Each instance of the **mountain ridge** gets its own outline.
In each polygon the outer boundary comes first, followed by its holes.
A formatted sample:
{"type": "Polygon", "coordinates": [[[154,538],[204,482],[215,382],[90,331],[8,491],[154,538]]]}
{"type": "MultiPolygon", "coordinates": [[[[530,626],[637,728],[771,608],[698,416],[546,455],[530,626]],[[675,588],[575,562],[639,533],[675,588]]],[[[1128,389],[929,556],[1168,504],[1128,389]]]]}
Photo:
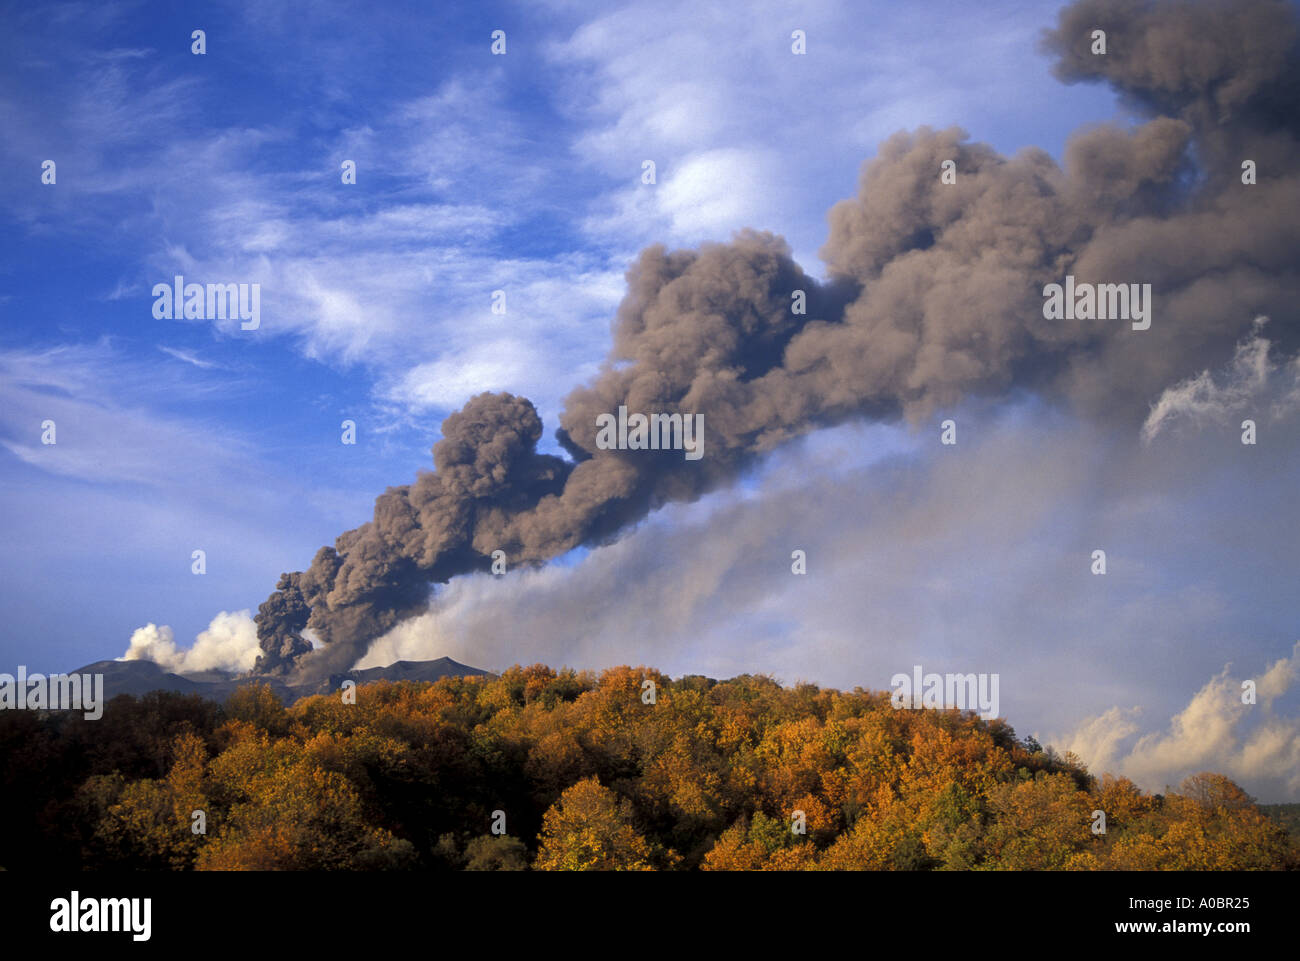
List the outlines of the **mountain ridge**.
{"type": "Polygon", "coordinates": [[[318,681],[294,684],[276,676],[239,674],[216,670],[182,673],[169,672],[163,666],[148,660],[106,660],[94,662],[69,673],[76,674],[102,674],[104,678],[104,700],[110,700],[121,693],[139,696],[154,690],[163,690],[181,693],[193,693],[212,700],[223,701],[240,686],[253,682],[267,683],[287,706],[305,697],[337,691],[346,679],[360,685],[382,680],[397,681],[435,681],[447,676],[473,676],[496,677],[491,672],[460,663],[446,656],[426,661],[400,660],[386,666],[336,673],[318,681]]]}

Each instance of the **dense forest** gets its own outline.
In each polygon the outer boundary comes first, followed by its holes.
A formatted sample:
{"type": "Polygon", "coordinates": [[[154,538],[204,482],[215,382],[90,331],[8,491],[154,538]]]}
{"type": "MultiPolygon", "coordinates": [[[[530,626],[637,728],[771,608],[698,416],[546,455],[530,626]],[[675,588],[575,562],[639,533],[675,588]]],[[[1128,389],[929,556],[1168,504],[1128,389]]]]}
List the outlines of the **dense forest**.
{"type": "Polygon", "coordinates": [[[0,819],[6,835],[0,865],[11,870],[58,867],[99,869],[788,870],[931,870],[1280,869],[1300,866],[1297,841],[1223,775],[1199,774],[1163,796],[1144,794],[1126,779],[1091,775],[1077,759],[1020,739],[1003,720],[985,721],[968,712],[893,709],[887,692],[825,690],[804,683],[788,689],[763,676],[669,678],[651,669],[620,667],[596,674],[531,666],[488,677],[364,685],[350,704],[338,693],[307,698],[286,709],[266,685],[243,686],[224,704],[163,692],[115,698],[96,722],[72,713],[17,711],[0,714],[0,819]]]}

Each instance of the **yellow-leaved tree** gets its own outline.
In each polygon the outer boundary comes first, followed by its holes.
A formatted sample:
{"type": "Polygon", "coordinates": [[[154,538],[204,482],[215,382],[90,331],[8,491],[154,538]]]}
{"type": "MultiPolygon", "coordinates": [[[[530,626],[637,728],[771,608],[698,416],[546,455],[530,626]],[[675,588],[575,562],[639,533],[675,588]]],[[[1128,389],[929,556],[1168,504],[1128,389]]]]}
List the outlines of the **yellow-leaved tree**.
{"type": "Polygon", "coordinates": [[[545,812],[539,851],[533,867],[539,870],[654,870],[655,850],[634,825],[629,806],[594,777],[587,777],[564,791],[557,802],[545,812]]]}

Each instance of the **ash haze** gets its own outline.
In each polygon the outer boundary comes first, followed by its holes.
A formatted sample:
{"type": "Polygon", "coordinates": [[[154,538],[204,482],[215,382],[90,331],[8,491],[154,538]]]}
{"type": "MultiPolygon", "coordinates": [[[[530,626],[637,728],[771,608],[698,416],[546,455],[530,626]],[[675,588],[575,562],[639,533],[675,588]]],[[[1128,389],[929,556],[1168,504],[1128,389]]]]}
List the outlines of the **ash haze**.
{"type": "Polygon", "coordinates": [[[30,92],[1,151],[13,167],[59,159],[58,185],[3,183],[10,233],[25,238],[5,284],[0,400],[9,544],[11,660],[94,661],[113,648],[180,670],[228,669],[307,678],[404,659],[448,656],[473,666],[652,664],[671,673],[751,673],[884,690],[898,671],[999,675],[1001,712],[1018,728],[1158,790],[1206,767],[1223,770],[1265,801],[1300,800],[1294,485],[1300,456],[1300,136],[1296,8],[1284,2],[1080,2],[921,7],[826,5],[787,29],[776,8],[737,21],[712,4],[628,5],[608,14],[509,7],[510,55],[492,58],[472,17],[407,8],[428,30],[371,22],[348,4],[323,4],[298,22],[262,5],[235,6],[226,35],[245,65],[264,44],[277,51],[264,83],[281,94],[276,112],[220,71],[195,72],[162,28],[137,36],[116,4],[38,24],[18,15],[6,89],[30,92]],[[230,316],[167,321],[152,314],[149,290],[179,274],[260,288],[258,328],[230,316]],[[701,457],[600,444],[597,426],[622,410],[698,417],[701,457]],[[1044,309],[1045,290],[1069,283],[1142,293],[1129,318],[1044,309]],[[404,64],[416,36],[448,36],[435,80],[404,64]],[[48,64],[77,55],[76,84],[50,79],[48,64]],[[354,65],[367,57],[395,65],[384,86],[354,65]],[[111,255],[74,239],[98,231],[117,238],[111,255]],[[1231,693],[1252,678],[1262,694],[1249,711],[1231,693]],[[150,133],[164,119],[177,134],[160,153],[150,133]],[[793,26],[808,34],[807,55],[789,53],[793,26]],[[58,444],[43,446],[36,426],[58,422],[58,444]],[[357,445],[339,443],[343,420],[357,424],[357,445]],[[647,156],[658,164],[658,184],[639,180],[647,156]],[[193,122],[194,98],[223,105],[193,122]],[[1107,54],[1091,53],[1092,30],[1107,32],[1107,54]],[[356,184],[339,182],[342,161],[356,161],[356,184]]]}

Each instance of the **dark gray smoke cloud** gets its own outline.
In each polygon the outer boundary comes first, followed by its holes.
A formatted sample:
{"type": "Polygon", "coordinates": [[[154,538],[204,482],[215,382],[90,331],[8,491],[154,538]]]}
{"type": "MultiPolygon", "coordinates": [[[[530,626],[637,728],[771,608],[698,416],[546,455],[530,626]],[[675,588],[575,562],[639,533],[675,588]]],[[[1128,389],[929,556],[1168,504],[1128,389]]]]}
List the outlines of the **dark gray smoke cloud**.
{"type": "Polygon", "coordinates": [[[542,423],[529,401],[506,394],[481,394],[447,419],[433,453],[436,470],[378,497],[373,519],[319,551],[308,571],[284,575],[257,617],[263,672],[346,670],[388,628],[425,607],[431,584],[489,566],[493,550],[505,550],[511,565],[543,562],[575,547],[607,540],[664,502],[692,499],[735,478],[754,459],[790,438],[855,416],[923,418],[971,394],[1031,389],[1088,415],[1138,428],[1161,389],[1203,368],[1220,365],[1259,314],[1270,315],[1279,347],[1296,350],[1300,285],[1300,152],[1297,148],[1297,28],[1295,12],[1286,2],[1187,3],[1084,0],[1064,9],[1043,42],[1064,82],[1103,80],[1115,86],[1142,122],[1131,128],[1104,126],[1078,132],[1067,146],[1063,170],[1041,149],[1006,157],[957,130],[901,132],[888,140],[862,172],[859,196],[831,208],[829,240],[821,251],[831,278],[824,286],[803,272],[780,237],[751,231],[698,250],[645,249],[627,273],[628,291],[615,319],[613,348],[599,377],[568,395],[557,436],[572,461],[536,453],[542,423]],[[1070,274],[1080,283],[1151,283],[1154,299],[1151,329],[1135,332],[1125,320],[1044,320],[1042,290],[1070,274]],[[705,455],[690,462],[678,451],[597,450],[596,417],[622,406],[635,411],[704,414],[705,455]],[[1107,31],[1107,55],[1090,53],[1094,28],[1107,31]],[[326,645],[308,657],[303,628],[311,628],[326,645]],[[1241,184],[1241,163],[1256,162],[1258,184],[1241,184]],[[941,163],[956,161],[957,184],[940,183],[941,163]],[[806,315],[791,312],[794,290],[807,294],[806,315]]]}

